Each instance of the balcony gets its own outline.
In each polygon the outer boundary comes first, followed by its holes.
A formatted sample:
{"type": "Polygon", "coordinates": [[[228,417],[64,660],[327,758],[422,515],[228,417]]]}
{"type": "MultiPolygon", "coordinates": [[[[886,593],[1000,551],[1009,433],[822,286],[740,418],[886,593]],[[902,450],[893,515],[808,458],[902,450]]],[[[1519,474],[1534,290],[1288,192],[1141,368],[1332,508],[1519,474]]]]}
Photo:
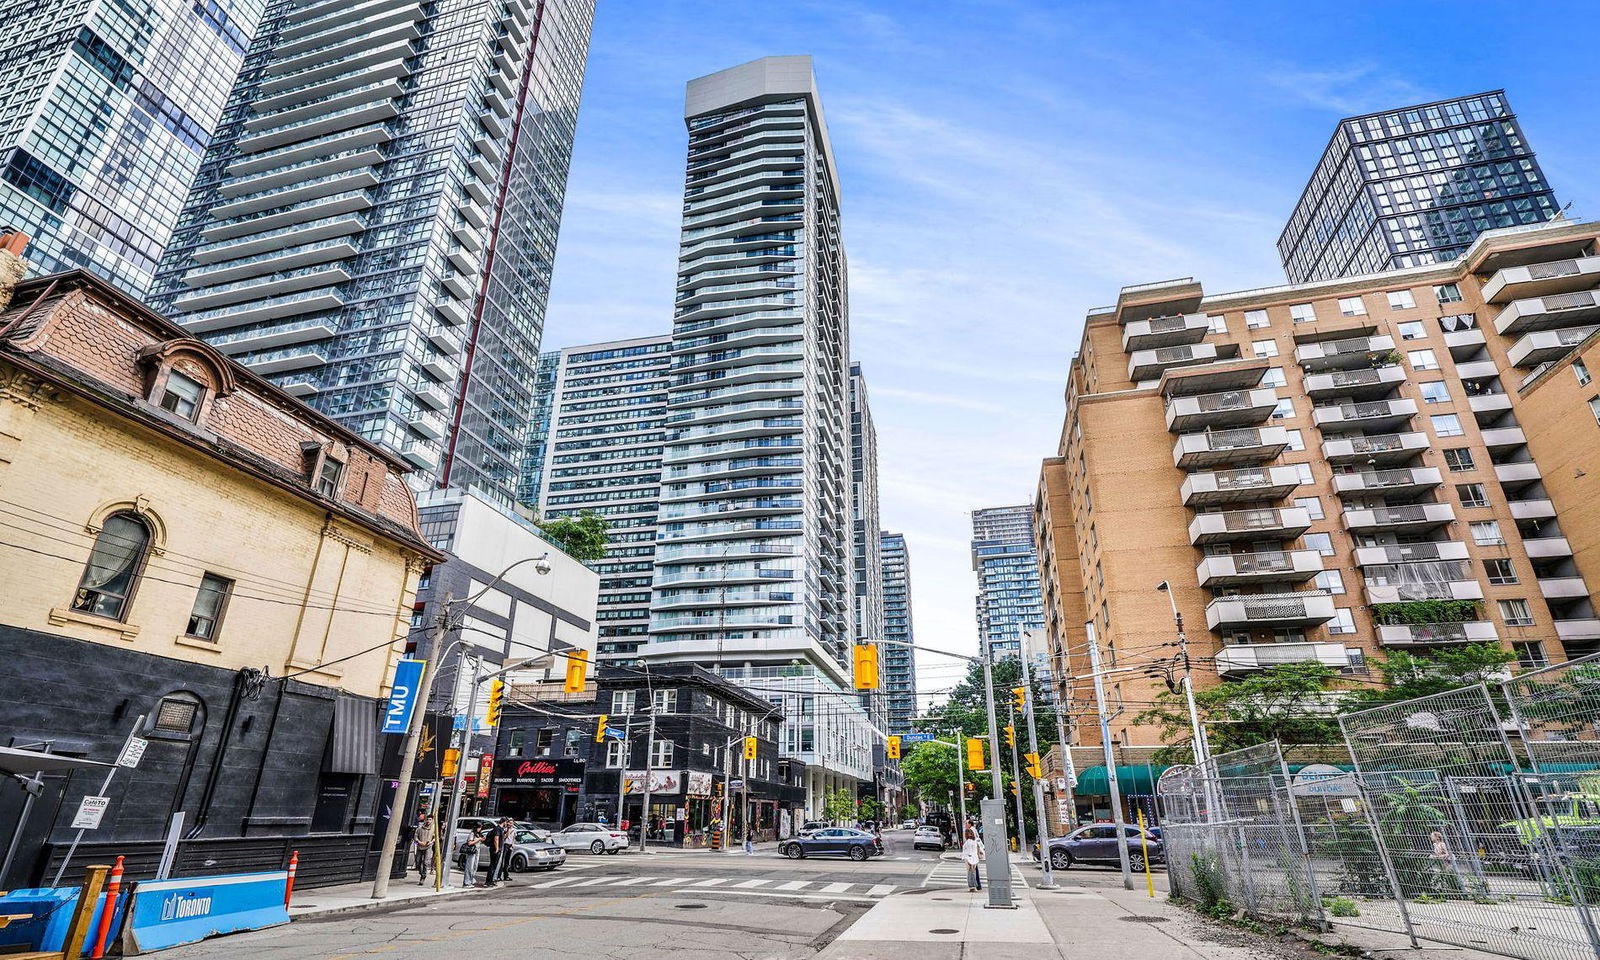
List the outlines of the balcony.
{"type": "Polygon", "coordinates": [[[1453,510],[1449,504],[1439,503],[1427,503],[1359,509],[1346,509],[1343,514],[1344,525],[1349,531],[1384,532],[1419,532],[1431,530],[1455,521],[1453,510]]]}
{"type": "Polygon", "coordinates": [[[1279,427],[1256,428],[1245,428],[1180,435],[1174,446],[1174,464],[1183,469],[1219,465],[1261,463],[1277,457],[1289,444],[1286,429],[1279,427]]]}
{"type": "Polygon", "coordinates": [[[330,361],[325,347],[321,345],[293,346],[250,357],[239,358],[237,362],[258,375],[265,376],[326,365],[330,361]]]}
{"type": "Polygon", "coordinates": [[[1315,662],[1333,668],[1345,668],[1350,664],[1346,646],[1336,643],[1265,643],[1261,644],[1227,644],[1217,652],[1215,660],[1219,675],[1226,677],[1259,671],[1287,664],[1315,662]]]}
{"type": "Polygon", "coordinates": [[[1495,329],[1504,336],[1540,330],[1545,330],[1600,321],[1600,291],[1582,291],[1544,297],[1514,301],[1501,311],[1494,320],[1495,329]]]}
{"type": "Polygon", "coordinates": [[[1313,578],[1323,570],[1322,557],[1314,550],[1293,550],[1289,551],[1270,551],[1206,557],[1197,567],[1196,572],[1199,585],[1206,588],[1273,582],[1304,582],[1313,578]]]}
{"type": "Polygon", "coordinates": [[[439,452],[437,446],[431,441],[416,439],[411,439],[404,442],[400,452],[402,457],[420,469],[432,470],[437,467],[439,460],[439,452]]]}
{"type": "Polygon", "coordinates": [[[1465,561],[1469,555],[1465,543],[1456,541],[1434,541],[1428,542],[1360,547],[1354,553],[1356,565],[1362,568],[1417,561],[1465,561]]]}
{"type": "Polygon", "coordinates": [[[233,328],[267,320],[274,320],[297,315],[343,307],[344,301],[335,293],[324,289],[245,303],[235,306],[197,312],[184,316],[181,323],[188,331],[197,333],[233,328]]]}
{"type": "Polygon", "coordinates": [[[1308,372],[1370,368],[1374,362],[1381,359],[1394,351],[1395,343],[1391,336],[1381,335],[1322,341],[1302,344],[1295,349],[1295,360],[1308,372]]]}
{"type": "Polygon", "coordinates": [[[1539,577],[1538,583],[1541,594],[1544,598],[1554,600],[1567,600],[1585,598],[1590,595],[1584,579],[1580,576],[1570,577],[1539,577]]]}
{"type": "Polygon", "coordinates": [[[1443,479],[1440,469],[1423,467],[1365,471],[1357,473],[1337,474],[1333,477],[1333,488],[1338,495],[1352,497],[1418,495],[1442,485],[1443,479]]]}
{"type": "Polygon", "coordinates": [[[1460,361],[1469,357],[1487,343],[1483,329],[1474,327],[1471,328],[1444,332],[1443,339],[1453,359],[1460,361]]]}
{"type": "Polygon", "coordinates": [[[1301,483],[1298,472],[1292,467],[1252,467],[1232,470],[1193,473],[1185,477],[1182,487],[1182,503],[1192,507],[1227,503],[1273,501],[1282,499],[1294,491],[1301,483]]]}
{"type": "Polygon", "coordinates": [[[1262,508],[1198,514],[1189,526],[1190,543],[1196,546],[1244,540],[1288,540],[1297,537],[1309,528],[1311,520],[1307,509],[1295,508],[1262,508]]]}
{"type": "Polygon", "coordinates": [[[1481,435],[1482,442],[1492,452],[1512,449],[1526,444],[1526,437],[1521,427],[1502,427],[1482,430],[1481,435]]]}
{"type": "Polygon", "coordinates": [[[1383,604],[1427,600],[1482,600],[1484,595],[1482,587],[1476,580],[1443,580],[1410,582],[1399,569],[1407,565],[1368,568],[1364,583],[1367,601],[1372,604],[1383,604]]]}
{"type": "Polygon", "coordinates": [[[1417,406],[1414,400],[1404,398],[1392,400],[1380,400],[1314,407],[1312,412],[1314,424],[1325,431],[1378,428],[1392,429],[1407,425],[1417,412],[1417,406]]]}
{"type": "Polygon", "coordinates": [[[1429,448],[1430,443],[1426,434],[1419,432],[1329,438],[1322,442],[1323,455],[1332,463],[1365,463],[1372,466],[1402,464],[1429,448]]]}
{"type": "Polygon", "coordinates": [[[467,311],[467,305],[455,300],[441,298],[435,301],[434,306],[436,312],[440,319],[451,326],[458,327],[465,326],[469,319],[467,311]]]}
{"type": "Polygon", "coordinates": [[[242,138],[237,143],[237,150],[246,155],[352,128],[386,121],[399,115],[401,110],[392,102],[385,100],[323,114],[242,138]]]}
{"type": "Polygon", "coordinates": [[[1556,512],[1552,500],[1541,498],[1513,500],[1508,503],[1512,517],[1518,520],[1547,520],[1555,518],[1556,512]]]}
{"type": "Polygon", "coordinates": [[[1208,363],[1218,358],[1217,348],[1214,344],[1200,343],[1192,345],[1168,347],[1149,350],[1138,350],[1131,354],[1128,367],[1129,379],[1136,382],[1158,378],[1165,371],[1175,367],[1208,363]]]}
{"type": "Polygon", "coordinates": [[[1468,401],[1469,409],[1476,415],[1480,414],[1492,417],[1511,409],[1512,404],[1509,395],[1502,392],[1492,392],[1469,396],[1468,401]]]}
{"type": "Polygon", "coordinates": [[[1547,559],[1569,557],[1573,556],[1573,549],[1566,537],[1542,537],[1523,539],[1523,545],[1530,559],[1547,559]]]}
{"type": "Polygon", "coordinates": [[[1452,623],[1430,623],[1377,625],[1378,637],[1381,645],[1398,647],[1458,643],[1495,643],[1499,640],[1494,624],[1487,621],[1468,621],[1452,623]]]}
{"type": "Polygon", "coordinates": [[[1590,325],[1557,330],[1542,330],[1527,333],[1518,339],[1508,351],[1508,358],[1514,367],[1528,369],[1549,361],[1559,359],[1597,330],[1600,326],[1590,325]]]}
{"type": "Polygon", "coordinates": [[[351,279],[351,274],[340,264],[292,269],[273,274],[214,284],[176,298],[173,303],[175,310],[192,311],[217,307],[248,301],[281,296],[310,289],[334,287],[351,279]]]}
{"type": "Polygon", "coordinates": [[[1470,380],[1485,379],[1498,377],[1500,371],[1493,360],[1481,360],[1457,364],[1456,372],[1459,378],[1465,381],[1470,380]]]}
{"type": "Polygon", "coordinates": [[[1398,365],[1376,368],[1336,371],[1313,374],[1306,377],[1304,383],[1306,392],[1314,398],[1348,397],[1356,399],[1374,399],[1386,396],[1407,379],[1406,370],[1398,365]]]}
{"type": "Polygon", "coordinates": [[[1272,388],[1221,392],[1172,398],[1166,409],[1166,420],[1169,431],[1178,432],[1199,429],[1258,425],[1266,421],[1271,415],[1278,401],[1277,393],[1272,388]]]}
{"type": "Polygon", "coordinates": [[[444,385],[429,383],[415,387],[413,391],[418,401],[436,410],[447,408],[451,402],[451,396],[444,385]]]}
{"type": "Polygon", "coordinates": [[[1263,627],[1306,627],[1320,625],[1334,618],[1335,609],[1332,597],[1325,592],[1316,590],[1289,593],[1220,597],[1208,604],[1206,610],[1207,626],[1214,631],[1240,628],[1263,627]]]}
{"type": "Polygon", "coordinates": [[[1554,621],[1558,638],[1564,642],[1573,641],[1590,641],[1600,639],[1600,618],[1558,619],[1554,621]]]}
{"type": "Polygon", "coordinates": [[[335,335],[336,330],[331,320],[313,319],[267,327],[209,338],[209,342],[221,352],[230,356],[245,352],[295,344],[315,342],[328,339],[335,335]]]}
{"type": "Polygon", "coordinates": [[[1173,368],[1161,377],[1160,391],[1166,397],[1191,396],[1222,391],[1248,389],[1258,386],[1269,367],[1269,362],[1263,358],[1229,359],[1200,365],[1173,368]]]}
{"type": "Polygon", "coordinates": [[[1186,315],[1131,321],[1123,327],[1122,344],[1124,352],[1182,345],[1190,345],[1200,343],[1209,331],[1210,319],[1205,314],[1195,313],[1186,315]]]}
{"type": "Polygon", "coordinates": [[[1503,303],[1513,299],[1540,298],[1555,294],[1574,292],[1600,285],[1600,256],[1586,256],[1572,259],[1510,267],[1497,271],[1483,287],[1482,294],[1486,303],[1503,303]]]}

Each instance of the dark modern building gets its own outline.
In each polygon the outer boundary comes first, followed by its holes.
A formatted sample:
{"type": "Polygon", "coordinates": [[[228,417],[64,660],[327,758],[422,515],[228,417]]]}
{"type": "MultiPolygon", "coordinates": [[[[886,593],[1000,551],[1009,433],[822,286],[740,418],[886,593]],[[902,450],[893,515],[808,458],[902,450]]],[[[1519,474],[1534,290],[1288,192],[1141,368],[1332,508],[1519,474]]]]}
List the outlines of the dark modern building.
{"type": "Polygon", "coordinates": [[[1277,242],[1288,280],[1295,284],[1449,261],[1459,257],[1479,234],[1490,229],[1544,222],[1558,216],[1558,204],[1502,90],[1342,119],[1277,242]]]}
{"type": "Polygon", "coordinates": [[[909,574],[909,558],[904,535],[883,531],[881,535],[884,623],[884,638],[887,642],[882,651],[882,685],[887,704],[888,733],[905,733],[911,731],[911,724],[918,714],[916,670],[915,662],[914,635],[909,574]]]}
{"type": "Polygon", "coordinates": [[[162,262],[153,301],[221,351],[364,437],[399,453],[417,468],[416,485],[476,486],[509,502],[515,497],[532,408],[540,339],[593,16],[593,0],[373,0],[366,2],[271,0],[162,262]]]}

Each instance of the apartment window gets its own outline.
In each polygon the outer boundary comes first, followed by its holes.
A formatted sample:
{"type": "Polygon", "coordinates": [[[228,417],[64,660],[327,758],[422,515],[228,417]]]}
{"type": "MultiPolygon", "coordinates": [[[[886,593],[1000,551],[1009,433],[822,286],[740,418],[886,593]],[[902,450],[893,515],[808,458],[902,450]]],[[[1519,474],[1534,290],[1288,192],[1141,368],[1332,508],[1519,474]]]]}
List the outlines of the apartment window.
{"type": "Polygon", "coordinates": [[[1226,317],[1221,315],[1208,316],[1208,324],[1209,332],[1214,333],[1223,333],[1227,332],[1226,317]]]}
{"type": "Polygon", "coordinates": [[[1588,402],[1592,414],[1598,423],[1600,423],[1600,396],[1591,398],[1588,402]]]}
{"type": "Polygon", "coordinates": [[[654,705],[657,713],[675,713],[677,709],[677,692],[674,688],[654,691],[654,705]]]}
{"type": "Polygon", "coordinates": [[[660,769],[672,767],[674,758],[674,743],[669,740],[654,740],[652,744],[650,754],[650,768],[655,769],[660,769]]]}
{"type": "Polygon", "coordinates": [[[1497,521],[1492,520],[1488,521],[1478,521],[1470,523],[1470,529],[1474,544],[1482,546],[1504,545],[1505,541],[1502,535],[1497,521]]]}
{"type": "Polygon", "coordinates": [[[1318,588],[1325,590],[1332,594],[1342,594],[1346,592],[1340,572],[1335,570],[1326,570],[1317,575],[1315,581],[1318,588]]]}
{"type": "Polygon", "coordinates": [[[131,513],[116,513],[107,518],[96,540],[81,577],[72,605],[74,610],[119,620],[124,619],[148,550],[151,532],[145,521],[131,513]]]}
{"type": "Polygon", "coordinates": [[[1247,329],[1256,329],[1265,327],[1269,325],[1269,321],[1267,311],[1263,310],[1249,310],[1244,313],[1244,318],[1247,329]]]}
{"type": "Polygon", "coordinates": [[[314,487],[316,493],[332,498],[338,496],[345,464],[330,456],[324,455],[320,461],[314,487]]]}
{"type": "Polygon", "coordinates": [[[1454,283],[1434,285],[1434,293],[1437,301],[1441,304],[1460,302],[1464,299],[1458,285],[1454,283]]]}
{"type": "Polygon", "coordinates": [[[537,730],[535,734],[535,755],[543,757],[551,755],[557,732],[554,727],[537,730]]]}
{"type": "Polygon", "coordinates": [[[508,734],[507,756],[514,757],[518,757],[522,756],[525,748],[526,738],[526,730],[510,730],[508,734]]]}
{"type": "Polygon", "coordinates": [[[1519,666],[1525,669],[1539,669],[1548,665],[1548,661],[1539,642],[1518,642],[1512,644],[1519,666]]]}
{"type": "Polygon", "coordinates": [[[1278,400],[1271,416],[1272,419],[1285,419],[1292,418],[1295,414],[1293,400],[1289,398],[1283,398],[1278,400]]]}
{"type": "Polygon", "coordinates": [[[1451,399],[1447,384],[1442,381],[1430,381],[1419,384],[1420,391],[1425,403],[1432,404],[1450,402],[1451,399]]]}
{"type": "Polygon", "coordinates": [[[1367,314],[1363,299],[1359,296],[1340,298],[1338,302],[1341,314],[1346,317],[1363,316],[1367,314]]]}
{"type": "Polygon", "coordinates": [[[233,580],[207,573],[202,578],[186,630],[187,636],[214,641],[233,585],[233,580]]]}
{"type": "Polygon", "coordinates": [[[1409,351],[1408,356],[1411,367],[1415,370],[1436,370],[1440,368],[1434,353],[1431,349],[1409,351]]]}
{"type": "Polygon", "coordinates": [[[620,691],[612,691],[612,704],[611,713],[619,715],[631,715],[634,711],[637,691],[633,690],[620,691]]]}
{"type": "Polygon", "coordinates": [[[1475,462],[1471,450],[1464,448],[1451,448],[1443,451],[1445,461],[1450,472],[1462,472],[1475,470],[1475,462]]]}
{"type": "Polygon", "coordinates": [[[1334,556],[1334,551],[1331,535],[1326,533],[1308,533],[1303,536],[1304,547],[1317,551],[1321,556],[1334,556]]]}
{"type": "Polygon", "coordinates": [[[1303,451],[1305,447],[1301,431],[1292,429],[1286,431],[1288,443],[1288,449],[1292,451],[1303,451]]]}
{"type": "Polygon", "coordinates": [[[1314,482],[1312,468],[1309,463],[1296,463],[1291,465],[1295,472],[1299,483],[1308,484],[1314,482]]]}
{"type": "Polygon", "coordinates": [[[1327,623],[1327,632],[1332,635],[1339,635],[1352,634],[1356,632],[1356,628],[1351,610],[1347,608],[1337,608],[1334,619],[1327,623]]]}
{"type": "Polygon", "coordinates": [[[1415,307],[1415,302],[1411,291],[1407,290],[1400,291],[1390,291],[1386,295],[1390,309],[1411,309],[1415,307]]]}
{"type": "Polygon", "coordinates": [[[1572,363],[1571,368],[1580,385],[1587,385],[1592,379],[1590,372],[1583,360],[1579,359],[1575,359],[1572,363]]]}
{"type": "Polygon", "coordinates": [[[1267,340],[1252,341],[1252,346],[1253,356],[1260,358],[1274,357],[1278,355],[1278,350],[1275,340],[1269,339],[1267,340]]]}
{"type": "Polygon", "coordinates": [[[1325,514],[1320,502],[1320,499],[1316,497],[1308,497],[1294,499],[1295,506],[1306,510],[1311,520],[1320,520],[1325,518],[1325,514]]]}
{"type": "Polygon", "coordinates": [[[1313,305],[1309,304],[1296,304],[1290,306],[1290,314],[1293,322],[1298,323],[1315,321],[1316,318],[1313,305]]]}
{"type": "Polygon", "coordinates": [[[1518,598],[1498,601],[1499,612],[1502,620],[1508,626],[1531,626],[1534,622],[1527,600],[1518,598]]]}
{"type": "Polygon", "coordinates": [[[569,729],[565,735],[565,743],[563,755],[570,758],[579,757],[581,740],[583,733],[577,729],[569,729]]]}
{"type": "Polygon", "coordinates": [[[1418,321],[1401,322],[1397,327],[1402,340],[1413,340],[1425,338],[1427,334],[1424,324],[1418,321]]]}
{"type": "Polygon", "coordinates": [[[1456,491],[1463,507],[1487,507],[1489,503],[1484,485],[1480,483],[1456,484],[1456,491]]]}
{"type": "Polygon", "coordinates": [[[1430,416],[1430,419],[1435,435],[1439,437],[1463,436],[1464,431],[1461,425],[1459,417],[1454,414],[1439,414],[1430,416]]]}
{"type": "Polygon", "coordinates": [[[205,391],[205,386],[198,381],[175,370],[168,369],[158,402],[159,406],[189,421],[196,421],[205,391]]]}
{"type": "Polygon", "coordinates": [[[1259,385],[1264,388],[1278,388],[1286,385],[1286,375],[1283,369],[1278,367],[1271,367],[1266,370],[1259,385]]]}
{"type": "Polygon", "coordinates": [[[624,742],[616,740],[609,740],[607,745],[605,765],[610,768],[618,768],[623,767],[625,762],[624,753],[624,742]]]}
{"type": "Polygon", "coordinates": [[[1519,579],[1516,574],[1511,559],[1484,559],[1483,565],[1488,581],[1492,584],[1503,585],[1519,583],[1519,579]]]}

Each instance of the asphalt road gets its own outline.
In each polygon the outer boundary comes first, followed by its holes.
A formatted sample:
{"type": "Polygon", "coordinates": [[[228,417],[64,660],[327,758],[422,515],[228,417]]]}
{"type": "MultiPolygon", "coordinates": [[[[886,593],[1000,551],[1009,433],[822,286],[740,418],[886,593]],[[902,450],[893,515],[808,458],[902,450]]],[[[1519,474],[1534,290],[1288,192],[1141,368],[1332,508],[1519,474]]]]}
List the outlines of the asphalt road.
{"type": "Polygon", "coordinates": [[[502,957],[644,960],[651,957],[736,958],[809,958],[824,947],[883,895],[919,889],[941,866],[936,852],[911,850],[909,831],[885,831],[886,856],[859,863],[840,857],[788,860],[776,854],[655,854],[612,856],[575,855],[556,872],[520,874],[511,884],[479,894],[382,911],[298,921],[288,926],[207,941],[164,953],[173,960],[249,957],[253,960],[462,960],[502,957]]]}

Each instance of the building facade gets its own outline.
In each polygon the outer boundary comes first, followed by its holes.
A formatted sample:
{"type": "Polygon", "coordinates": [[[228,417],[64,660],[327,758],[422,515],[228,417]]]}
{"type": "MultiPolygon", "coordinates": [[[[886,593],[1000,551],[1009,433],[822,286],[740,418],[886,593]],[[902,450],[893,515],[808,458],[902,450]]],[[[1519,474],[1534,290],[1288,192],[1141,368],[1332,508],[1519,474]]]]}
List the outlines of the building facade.
{"type": "Polygon", "coordinates": [[[1021,656],[1024,632],[1043,627],[1043,605],[1040,593],[1039,568],[1032,525],[1033,508],[1029,505],[977,509],[972,514],[971,562],[978,579],[976,611],[979,634],[993,658],[1021,656]]]}
{"type": "Polygon", "coordinates": [[[449,0],[428,6],[411,0],[380,0],[359,4],[272,0],[163,258],[152,302],[237,361],[360,434],[400,454],[416,467],[415,485],[476,486],[511,503],[518,483],[530,417],[540,338],[593,15],[593,0],[449,0]]]}
{"type": "MultiPolygon", "coordinates": [[[[422,566],[443,558],[421,538],[403,461],[307,408],[90,273],[76,271],[23,282],[8,310],[0,299],[0,469],[11,517],[0,540],[0,571],[9,587],[0,622],[0,723],[11,743],[101,762],[113,762],[130,732],[150,741],[138,767],[117,772],[103,824],[75,851],[73,868],[126,853],[134,877],[150,876],[172,815],[186,815],[181,871],[215,857],[248,869],[282,869],[294,847],[312,884],[370,879],[383,826],[385,761],[397,761],[393,743],[380,746],[375,719],[407,637],[414,592],[422,566]]],[[[19,825],[19,855],[0,886],[30,886],[51,875],[68,849],[78,800],[99,786],[99,774],[48,778],[29,816],[22,815],[23,790],[0,790],[0,822],[19,825]]]]}
{"type": "Polygon", "coordinates": [[[1485,230],[1550,221],[1558,215],[1558,204],[1501,89],[1484,93],[1344,119],[1338,125],[1277,243],[1288,280],[1294,284],[1455,260],[1485,230]]]}
{"type": "MultiPolygon", "coordinates": [[[[1591,430],[1584,356],[1600,323],[1595,224],[1553,223],[1484,233],[1455,261],[1364,276],[1209,296],[1189,278],[1124,288],[1116,305],[1091,311],[1067,389],[1067,413],[1057,457],[1045,461],[1036,505],[1050,605],[1047,632],[1057,662],[1080,666],[1089,621],[1110,664],[1159,661],[1173,634],[1168,596],[1154,588],[1165,579],[1183,617],[1201,682],[1224,682],[1281,663],[1312,661],[1363,676],[1373,655],[1467,643],[1501,644],[1526,668],[1600,649],[1593,590],[1600,573],[1584,546],[1596,534],[1581,461],[1593,445],[1573,442],[1591,430]]],[[[1161,689],[1154,680],[1114,678],[1110,695],[1131,704],[1149,702],[1161,689]]],[[[1152,742],[1126,710],[1113,730],[1123,744],[1152,742]]]]}
{"type": "Polygon", "coordinates": [[[87,268],[137,297],[146,294],[263,11],[263,0],[224,0],[201,4],[162,0],[138,8],[76,0],[6,0],[0,7],[0,137],[0,226],[29,234],[28,258],[41,273],[87,268]]]}
{"type": "Polygon", "coordinates": [[[919,714],[918,704],[915,650],[909,645],[915,643],[909,575],[910,563],[904,535],[883,531],[880,535],[882,570],[884,619],[883,636],[886,641],[881,654],[883,690],[887,708],[887,733],[902,734],[912,731],[912,723],[919,714]]]}

